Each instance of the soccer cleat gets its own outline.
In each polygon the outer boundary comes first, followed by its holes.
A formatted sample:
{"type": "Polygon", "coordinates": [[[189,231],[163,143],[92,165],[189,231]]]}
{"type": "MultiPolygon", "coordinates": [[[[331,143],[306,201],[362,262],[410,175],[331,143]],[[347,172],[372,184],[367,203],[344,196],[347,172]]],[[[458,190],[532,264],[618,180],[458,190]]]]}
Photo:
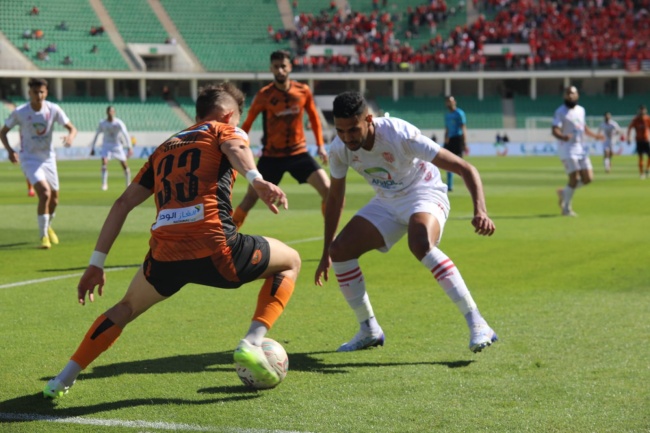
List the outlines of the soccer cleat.
{"type": "Polygon", "coordinates": [[[55,245],[59,244],[59,240],[58,237],[54,231],[51,227],[48,227],[48,235],[50,243],[55,245]]]}
{"type": "Polygon", "coordinates": [[[61,397],[69,392],[70,386],[66,386],[63,382],[55,378],[50,380],[47,384],[43,390],[43,394],[44,398],[51,398],[53,399],[61,397]]]}
{"type": "Polygon", "coordinates": [[[640,175],[640,179],[642,180],[645,180],[647,176],[648,175],[644,173],[640,175]]]}
{"type": "Polygon", "coordinates": [[[270,364],[262,348],[258,346],[255,346],[246,340],[242,339],[234,352],[234,361],[241,367],[248,369],[251,373],[255,383],[262,383],[266,387],[272,387],[280,383],[280,379],[278,375],[270,364]]]}
{"type": "Polygon", "coordinates": [[[108,189],[108,185],[106,184],[102,184],[101,190],[102,189],[103,191],[107,191],[108,189]]]}
{"type": "Polygon", "coordinates": [[[481,324],[479,325],[474,325],[470,330],[470,340],[469,347],[471,351],[475,353],[480,352],[485,348],[489,346],[498,340],[497,334],[486,324],[481,324]]]}
{"type": "Polygon", "coordinates": [[[43,238],[42,236],[41,242],[39,246],[40,249],[49,249],[51,248],[51,244],[50,240],[48,236],[44,236],[43,238]]]}
{"type": "Polygon", "coordinates": [[[351,340],[347,342],[342,344],[337,350],[337,352],[348,352],[355,351],[378,346],[383,346],[385,341],[385,337],[383,331],[380,330],[379,335],[375,336],[363,331],[359,331],[351,340]]]}
{"type": "Polygon", "coordinates": [[[576,213],[571,209],[563,209],[562,214],[564,216],[576,217],[579,215],[576,213]]]}

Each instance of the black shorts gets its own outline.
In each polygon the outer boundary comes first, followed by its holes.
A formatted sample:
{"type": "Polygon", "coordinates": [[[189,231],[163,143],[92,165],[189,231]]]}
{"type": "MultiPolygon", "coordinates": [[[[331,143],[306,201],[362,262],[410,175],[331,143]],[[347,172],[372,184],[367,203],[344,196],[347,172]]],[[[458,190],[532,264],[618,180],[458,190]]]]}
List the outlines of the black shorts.
{"type": "Polygon", "coordinates": [[[301,154],[287,157],[269,157],[261,156],[257,164],[258,170],[266,180],[276,185],[279,184],[285,172],[289,172],[300,184],[306,183],[310,175],[321,168],[314,158],[307,152],[301,154]]]}
{"type": "Polygon", "coordinates": [[[465,138],[463,134],[459,136],[455,136],[448,139],[448,143],[444,147],[444,148],[458,156],[463,157],[465,146],[465,138]]]}
{"type": "Polygon", "coordinates": [[[643,154],[645,154],[650,156],[650,142],[638,140],[637,143],[636,151],[639,156],[643,154]]]}
{"type": "Polygon", "coordinates": [[[171,296],[180,290],[185,284],[192,283],[226,289],[237,288],[246,283],[256,280],[267,269],[270,257],[270,249],[268,241],[260,236],[238,234],[231,246],[231,251],[227,260],[222,256],[211,256],[199,259],[176,261],[159,261],[153,258],[150,250],[144,261],[143,268],[145,277],[160,295],[167,297],[171,296]],[[236,276],[224,276],[218,269],[232,269],[236,272],[236,276]]]}

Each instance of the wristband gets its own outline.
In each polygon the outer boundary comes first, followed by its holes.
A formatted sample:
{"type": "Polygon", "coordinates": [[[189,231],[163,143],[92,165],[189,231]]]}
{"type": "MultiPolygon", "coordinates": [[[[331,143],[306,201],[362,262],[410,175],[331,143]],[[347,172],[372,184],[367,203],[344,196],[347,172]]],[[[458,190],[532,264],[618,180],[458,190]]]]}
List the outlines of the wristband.
{"type": "Polygon", "coordinates": [[[250,184],[252,184],[254,180],[259,178],[262,179],[263,179],[263,177],[259,171],[254,169],[255,170],[249,170],[246,174],[245,176],[247,180],[250,184]]]}
{"type": "Polygon", "coordinates": [[[92,254],[90,259],[89,264],[97,267],[101,269],[104,269],[104,263],[107,256],[107,254],[95,250],[92,254]]]}

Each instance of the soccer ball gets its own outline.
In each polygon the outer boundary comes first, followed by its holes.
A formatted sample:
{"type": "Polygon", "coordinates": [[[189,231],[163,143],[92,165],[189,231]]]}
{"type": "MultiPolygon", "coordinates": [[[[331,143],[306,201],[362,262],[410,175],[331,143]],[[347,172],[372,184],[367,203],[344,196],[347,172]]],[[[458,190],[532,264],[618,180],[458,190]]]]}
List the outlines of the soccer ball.
{"type": "Polygon", "coordinates": [[[256,389],[268,389],[273,388],[283,381],[286,376],[289,366],[289,361],[287,353],[281,344],[274,340],[269,338],[264,338],[261,346],[270,365],[277,374],[279,378],[278,382],[272,384],[256,381],[248,369],[240,365],[236,364],[236,371],[242,382],[242,383],[248,387],[256,389]]]}

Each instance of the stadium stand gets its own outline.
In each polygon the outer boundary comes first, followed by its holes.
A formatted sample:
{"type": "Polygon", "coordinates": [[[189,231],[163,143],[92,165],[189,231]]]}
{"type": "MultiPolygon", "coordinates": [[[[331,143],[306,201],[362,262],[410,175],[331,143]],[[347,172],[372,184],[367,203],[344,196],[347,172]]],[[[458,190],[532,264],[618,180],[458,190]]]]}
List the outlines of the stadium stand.
{"type": "Polygon", "coordinates": [[[129,0],[128,7],[124,7],[124,0],[102,0],[102,3],[109,13],[118,30],[125,42],[130,43],[164,43],[169,36],[165,31],[163,27],[146,0],[129,0]]]}
{"type": "Polygon", "coordinates": [[[267,29],[269,24],[276,28],[282,28],[282,20],[275,0],[259,0],[252,5],[248,2],[226,2],[206,2],[202,0],[187,0],[180,2],[173,0],[161,0],[161,3],[178,28],[187,43],[208,71],[267,71],[269,67],[269,53],[278,49],[289,49],[289,43],[276,43],[268,36],[267,29]],[[224,18],[224,7],[228,8],[228,18],[224,18]]]}
{"type": "Polygon", "coordinates": [[[100,26],[100,21],[87,0],[68,0],[64,2],[43,2],[39,6],[39,12],[36,16],[29,13],[33,5],[33,0],[2,1],[0,17],[0,28],[10,41],[19,49],[27,43],[30,51],[22,51],[36,66],[42,69],[109,70],[128,70],[129,67],[107,35],[90,36],[91,26],[100,26]],[[26,31],[33,35],[38,30],[43,33],[41,38],[23,38],[26,31]],[[56,52],[43,52],[51,44],[56,45],[56,52]],[[90,52],[94,44],[98,47],[95,53],[90,52]],[[64,60],[68,56],[72,64],[65,64],[64,60]],[[61,23],[65,23],[66,30],[61,29],[61,23]],[[39,50],[41,55],[39,60],[39,50]]]}

